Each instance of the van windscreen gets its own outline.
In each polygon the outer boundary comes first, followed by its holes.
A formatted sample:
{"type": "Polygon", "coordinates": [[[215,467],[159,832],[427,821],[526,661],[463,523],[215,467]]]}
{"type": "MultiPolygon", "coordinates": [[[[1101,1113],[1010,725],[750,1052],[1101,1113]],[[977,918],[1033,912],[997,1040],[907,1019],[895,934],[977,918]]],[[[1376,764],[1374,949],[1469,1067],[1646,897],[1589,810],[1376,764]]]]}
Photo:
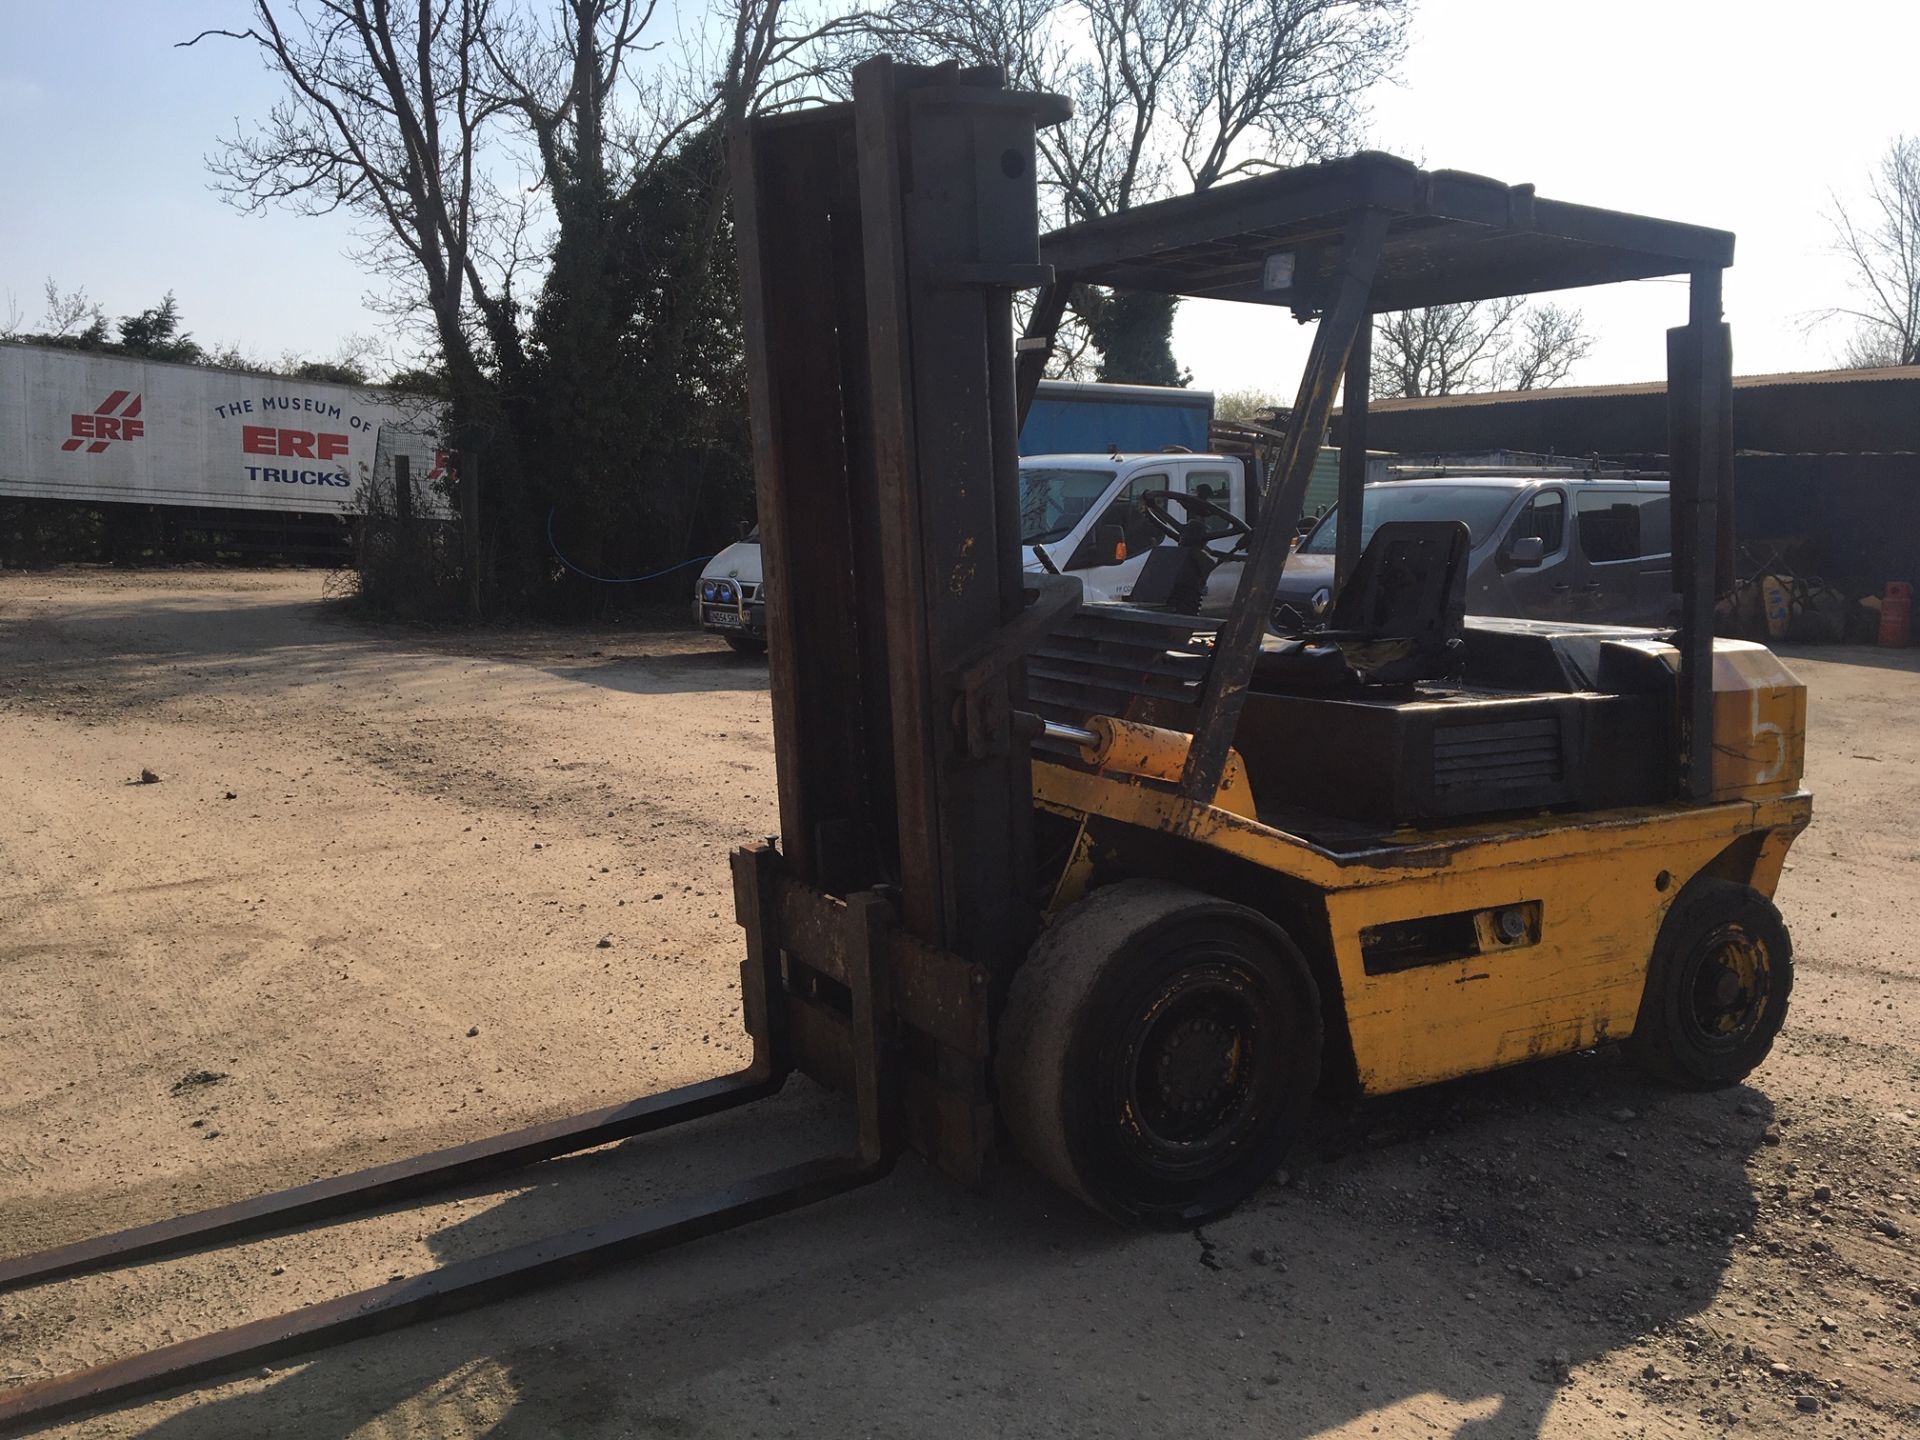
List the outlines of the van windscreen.
{"type": "Polygon", "coordinates": [[[1021,466],[1019,480],[1023,544],[1046,544],[1065,538],[1088,510],[1100,500],[1113,480],[1115,470],[1078,467],[1021,466]]]}
{"type": "MultiPolygon", "coordinates": [[[[1363,550],[1379,524],[1390,521],[1459,520],[1468,526],[1472,545],[1477,547],[1494,529],[1511,504],[1519,487],[1504,485],[1455,485],[1392,481],[1368,485],[1364,493],[1361,544],[1363,550]]],[[[1299,546],[1301,553],[1333,554],[1337,543],[1337,511],[1330,511],[1299,546]]]]}

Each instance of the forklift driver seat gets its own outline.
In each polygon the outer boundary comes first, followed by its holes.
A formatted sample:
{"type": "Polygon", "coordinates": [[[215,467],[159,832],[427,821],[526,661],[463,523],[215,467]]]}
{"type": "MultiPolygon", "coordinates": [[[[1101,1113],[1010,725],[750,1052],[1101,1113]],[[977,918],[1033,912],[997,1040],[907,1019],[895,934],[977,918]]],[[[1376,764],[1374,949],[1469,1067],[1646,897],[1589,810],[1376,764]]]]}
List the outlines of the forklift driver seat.
{"type": "Polygon", "coordinates": [[[1130,604],[1165,608],[1175,614],[1198,615],[1207,580],[1219,559],[1204,547],[1205,532],[1195,529],[1195,543],[1189,544],[1185,530],[1180,543],[1156,545],[1151,551],[1126,598],[1130,604]]]}
{"type": "Polygon", "coordinates": [[[1334,607],[1328,628],[1289,639],[1271,636],[1264,642],[1253,673],[1258,687],[1283,690],[1327,689],[1356,680],[1376,684],[1403,684],[1455,675],[1464,661],[1463,646],[1466,572],[1471,540],[1466,526],[1458,521],[1382,522],[1371,538],[1334,607]]]}

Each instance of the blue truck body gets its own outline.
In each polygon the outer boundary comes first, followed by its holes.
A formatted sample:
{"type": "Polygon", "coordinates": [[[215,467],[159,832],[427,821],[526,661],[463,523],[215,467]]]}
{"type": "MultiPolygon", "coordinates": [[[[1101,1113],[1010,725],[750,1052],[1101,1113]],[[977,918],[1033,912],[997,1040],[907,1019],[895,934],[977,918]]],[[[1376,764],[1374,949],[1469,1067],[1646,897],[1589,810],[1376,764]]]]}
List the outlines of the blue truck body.
{"type": "Polygon", "coordinates": [[[1214,398],[1211,392],[1167,387],[1051,381],[1041,381],[1021,432],[1019,448],[1021,455],[1157,452],[1177,446],[1200,454],[1208,450],[1214,398]]]}

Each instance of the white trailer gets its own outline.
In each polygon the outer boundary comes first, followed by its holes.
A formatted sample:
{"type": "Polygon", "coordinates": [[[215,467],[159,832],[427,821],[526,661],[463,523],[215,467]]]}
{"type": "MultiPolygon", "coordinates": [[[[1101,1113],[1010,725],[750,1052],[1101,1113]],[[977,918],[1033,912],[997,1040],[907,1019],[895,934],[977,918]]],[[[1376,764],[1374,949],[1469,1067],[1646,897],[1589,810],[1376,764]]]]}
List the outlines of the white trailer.
{"type": "Polygon", "coordinates": [[[352,515],[364,510],[370,488],[378,486],[391,498],[395,456],[406,454],[416,514],[449,515],[439,408],[430,400],[381,390],[38,346],[0,343],[0,498],[352,515]]]}

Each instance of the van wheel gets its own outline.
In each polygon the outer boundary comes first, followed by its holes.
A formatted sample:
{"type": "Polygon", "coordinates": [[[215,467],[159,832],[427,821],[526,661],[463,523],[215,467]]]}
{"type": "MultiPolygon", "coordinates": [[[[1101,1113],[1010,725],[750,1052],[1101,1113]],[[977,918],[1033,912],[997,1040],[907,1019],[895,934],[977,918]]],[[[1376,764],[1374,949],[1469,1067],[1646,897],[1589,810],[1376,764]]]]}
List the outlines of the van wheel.
{"type": "Polygon", "coordinates": [[[1280,929],[1255,911],[1161,881],[1128,881],[1098,890],[1056,918],[1014,977],[1001,1024],[996,1070],[1002,1114],[1019,1149],[1037,1169],[1090,1206],[1123,1221],[1169,1228],[1189,1227],[1232,1209],[1270,1177],[1304,1123],[1319,1076],[1322,1034],[1317,988],[1299,950],[1280,929]]]}
{"type": "Polygon", "coordinates": [[[1675,901],[1657,936],[1636,1026],[1626,1045],[1630,1056],[1653,1077],[1689,1089],[1718,1089],[1740,1081],[1765,1059],[1784,1020],[1793,979],[1791,940],[1776,907],[1753,888],[1727,880],[1703,879],[1690,884],[1675,901]]]}
{"type": "Polygon", "coordinates": [[[764,653],[766,649],[766,641],[761,637],[748,635],[728,634],[722,637],[728,646],[737,654],[747,656],[756,656],[764,653]]]}

